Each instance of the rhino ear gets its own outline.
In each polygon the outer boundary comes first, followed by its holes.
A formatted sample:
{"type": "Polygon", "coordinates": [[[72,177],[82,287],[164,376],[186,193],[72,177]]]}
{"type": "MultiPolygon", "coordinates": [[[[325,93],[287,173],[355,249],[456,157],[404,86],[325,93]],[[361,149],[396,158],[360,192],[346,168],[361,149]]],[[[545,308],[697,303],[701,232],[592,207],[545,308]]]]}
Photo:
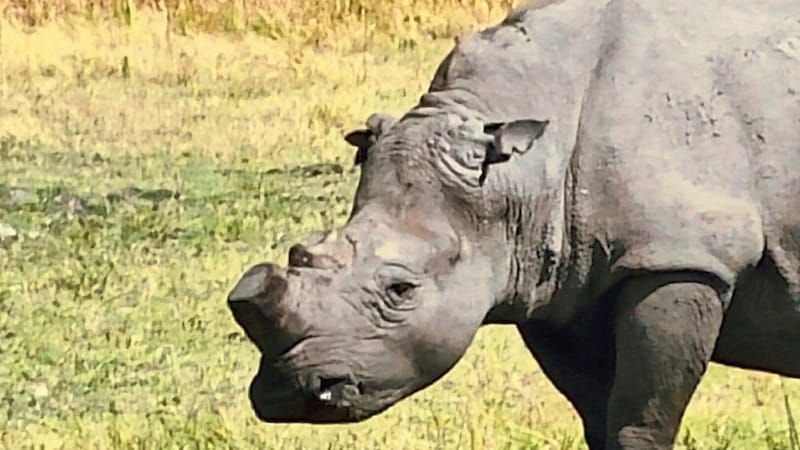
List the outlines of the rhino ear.
{"type": "Polygon", "coordinates": [[[377,141],[381,134],[393,125],[396,119],[386,114],[376,113],[372,113],[366,121],[366,128],[352,131],[346,134],[344,138],[347,143],[357,148],[354,164],[359,165],[366,161],[368,149],[377,141]]]}
{"type": "Polygon", "coordinates": [[[487,149],[484,164],[485,166],[501,162],[507,161],[513,153],[523,154],[529,151],[537,139],[542,136],[549,123],[549,120],[542,121],[531,119],[524,119],[507,122],[489,123],[484,125],[484,132],[493,138],[487,149]]]}
{"type": "Polygon", "coordinates": [[[373,133],[367,129],[360,129],[349,132],[343,137],[347,143],[357,148],[357,149],[354,159],[354,165],[358,166],[363,163],[366,159],[368,148],[372,145],[373,139],[373,133]]]}

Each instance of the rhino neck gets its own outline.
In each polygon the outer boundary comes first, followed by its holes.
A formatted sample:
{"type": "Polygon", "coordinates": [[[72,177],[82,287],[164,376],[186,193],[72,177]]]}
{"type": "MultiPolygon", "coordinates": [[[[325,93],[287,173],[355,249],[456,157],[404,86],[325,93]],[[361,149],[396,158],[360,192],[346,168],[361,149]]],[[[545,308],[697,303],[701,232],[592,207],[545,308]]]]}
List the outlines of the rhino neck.
{"type": "Polygon", "coordinates": [[[573,229],[570,213],[571,178],[567,176],[570,157],[570,153],[563,150],[552,134],[537,144],[538,152],[515,165],[495,174],[485,187],[485,199],[487,208],[491,213],[491,219],[496,225],[491,232],[502,240],[501,251],[494,255],[495,265],[505,269],[505,284],[497,296],[495,307],[486,318],[485,323],[522,323],[546,308],[570,276],[571,241],[570,234],[573,229]]]}
{"type": "MultiPolygon", "coordinates": [[[[582,108],[593,78],[602,67],[616,32],[607,10],[608,0],[563,0],[540,8],[522,8],[499,24],[461,40],[439,66],[423,103],[445,105],[487,122],[499,122],[524,118],[550,121],[550,125],[531,151],[492,168],[477,198],[477,208],[491,225],[486,233],[501,234],[501,250],[493,258],[495,267],[502,267],[507,277],[505,285],[498,293],[495,307],[487,316],[485,323],[518,323],[533,318],[563,315],[560,306],[573,304],[581,295],[592,253],[586,234],[580,199],[580,181],[577,168],[581,150],[578,140],[582,108]]],[[[484,234],[482,239],[495,243],[498,238],[484,234]]]]}

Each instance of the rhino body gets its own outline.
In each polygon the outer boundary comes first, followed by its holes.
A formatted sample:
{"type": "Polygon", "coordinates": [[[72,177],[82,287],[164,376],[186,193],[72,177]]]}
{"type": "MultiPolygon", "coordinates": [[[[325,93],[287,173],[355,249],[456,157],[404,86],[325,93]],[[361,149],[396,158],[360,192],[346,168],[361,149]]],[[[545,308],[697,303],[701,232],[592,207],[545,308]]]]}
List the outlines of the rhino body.
{"type": "Polygon", "coordinates": [[[227,298],[235,318],[262,353],[259,370],[249,388],[253,408],[262,421],[322,423],[363,421],[436,381],[458,362],[481,324],[514,324],[550,381],[571,401],[582,420],[589,449],[671,449],[686,407],[709,362],[800,378],[800,2],[743,0],[564,0],[518,9],[501,23],[461,40],[443,60],[420,102],[399,119],[377,113],[345,139],[356,148],[361,174],[350,218],[342,228],[290,249],[288,269],[266,262],[250,269],[227,298]]]}

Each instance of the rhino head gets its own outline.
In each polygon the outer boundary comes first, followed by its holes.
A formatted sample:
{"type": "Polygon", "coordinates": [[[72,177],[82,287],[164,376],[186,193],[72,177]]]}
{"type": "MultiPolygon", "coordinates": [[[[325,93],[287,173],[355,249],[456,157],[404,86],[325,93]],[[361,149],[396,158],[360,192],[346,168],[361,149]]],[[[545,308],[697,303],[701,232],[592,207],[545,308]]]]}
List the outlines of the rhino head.
{"type": "Polygon", "coordinates": [[[486,123],[454,113],[417,111],[398,120],[374,113],[367,121],[367,127],[346,134],[346,141],[357,148],[356,162],[362,170],[351,214],[342,228],[290,247],[287,268],[265,262],[249,269],[229,294],[228,305],[235,319],[261,353],[259,368],[250,385],[249,396],[257,417],[266,422],[342,423],[362,421],[381,412],[439,379],[459,361],[480,327],[498,306],[514,295],[513,252],[503,213],[483,191],[489,167],[529,150],[549,122],[533,120],[486,123]]]}

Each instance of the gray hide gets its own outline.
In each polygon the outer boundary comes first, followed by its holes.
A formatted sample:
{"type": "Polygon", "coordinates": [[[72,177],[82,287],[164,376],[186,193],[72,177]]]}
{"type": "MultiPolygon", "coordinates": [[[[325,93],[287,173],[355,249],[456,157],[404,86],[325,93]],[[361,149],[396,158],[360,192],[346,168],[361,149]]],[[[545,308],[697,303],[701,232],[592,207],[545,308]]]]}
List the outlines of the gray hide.
{"type": "Polygon", "coordinates": [[[521,8],[501,23],[464,39],[445,57],[420,103],[398,119],[373,114],[367,128],[347,134],[362,172],[350,219],[339,234],[312,247],[293,248],[288,271],[266,264],[245,276],[229,298],[235,317],[264,354],[250,397],[261,420],[272,422],[344,422],[365,420],[437,380],[459,360],[481,323],[513,323],[550,380],[577,409],[590,449],[671,449],[686,407],[710,361],[800,378],[800,1],[712,0],[561,0],[540,8],[521,8]],[[312,368],[325,375],[303,383],[312,368]],[[334,357],[325,353],[341,346],[349,350],[334,357]]]}

